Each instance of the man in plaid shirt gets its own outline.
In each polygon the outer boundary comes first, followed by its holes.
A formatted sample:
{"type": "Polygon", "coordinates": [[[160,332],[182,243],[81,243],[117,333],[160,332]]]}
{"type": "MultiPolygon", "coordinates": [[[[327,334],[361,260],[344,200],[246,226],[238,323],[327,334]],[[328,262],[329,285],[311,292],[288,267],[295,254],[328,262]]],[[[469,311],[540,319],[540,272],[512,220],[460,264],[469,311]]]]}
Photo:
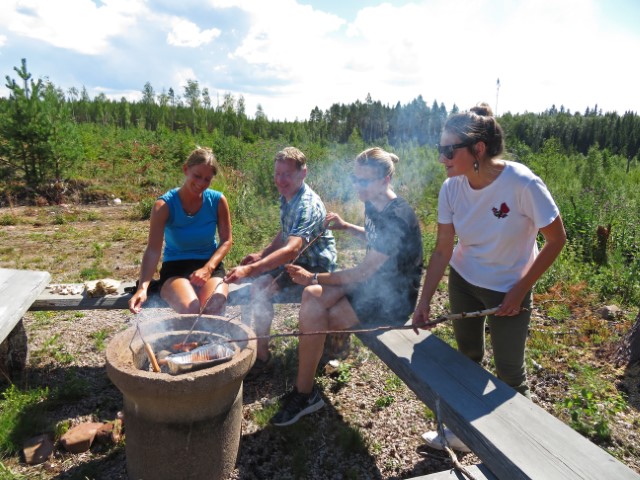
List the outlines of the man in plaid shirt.
{"type": "MultiPolygon", "coordinates": [[[[284,270],[284,265],[293,261],[313,273],[332,272],[335,268],[337,255],[334,237],[330,230],[325,230],[326,209],[321,199],[304,181],[307,173],[306,158],[303,152],[293,147],[287,147],[276,154],[274,161],[275,171],[274,178],[276,186],[280,194],[280,229],[271,242],[261,251],[249,254],[242,260],[240,265],[230,270],[225,278],[227,283],[235,283],[246,278],[252,278],[251,293],[252,326],[257,336],[265,336],[269,334],[274,312],[271,300],[275,294],[285,289],[302,289],[299,285],[295,284],[284,270]],[[314,242],[297,258],[299,254],[310,242],[314,242]]],[[[257,360],[251,372],[255,374],[265,370],[270,366],[270,356],[267,338],[258,340],[257,360]]]]}

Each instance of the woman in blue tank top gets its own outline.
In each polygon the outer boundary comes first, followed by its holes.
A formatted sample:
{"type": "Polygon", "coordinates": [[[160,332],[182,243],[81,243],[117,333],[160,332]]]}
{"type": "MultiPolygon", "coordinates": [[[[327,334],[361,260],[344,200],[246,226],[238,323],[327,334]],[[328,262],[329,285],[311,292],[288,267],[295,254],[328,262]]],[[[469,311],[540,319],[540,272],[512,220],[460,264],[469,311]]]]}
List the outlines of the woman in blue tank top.
{"type": "Polygon", "coordinates": [[[228,293],[228,285],[222,281],[225,275],[223,259],[232,246],[232,231],[229,208],[226,198],[219,192],[208,188],[218,169],[216,158],[210,149],[198,148],[192,152],[183,166],[185,181],[181,187],[170,190],[156,200],[151,215],[148,242],[143,257],[137,290],[129,302],[129,308],[134,313],[140,312],[142,305],[147,299],[148,291],[164,246],[163,259],[159,281],[153,281],[154,287],[159,288],[161,297],[179,314],[198,314],[205,307],[203,314],[219,314],[223,311],[228,293]],[[215,241],[217,232],[219,242],[215,241]]]}

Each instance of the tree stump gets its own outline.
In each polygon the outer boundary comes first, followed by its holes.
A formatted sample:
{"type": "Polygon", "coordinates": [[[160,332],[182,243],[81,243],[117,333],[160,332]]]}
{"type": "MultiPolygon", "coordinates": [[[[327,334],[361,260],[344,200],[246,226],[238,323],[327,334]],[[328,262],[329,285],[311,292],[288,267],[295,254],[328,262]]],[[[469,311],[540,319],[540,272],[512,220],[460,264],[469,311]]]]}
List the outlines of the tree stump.
{"type": "Polygon", "coordinates": [[[8,336],[0,345],[0,376],[5,380],[10,380],[15,376],[23,371],[26,365],[28,353],[28,344],[26,332],[22,320],[20,320],[13,329],[8,336]]]}
{"type": "Polygon", "coordinates": [[[621,340],[615,354],[615,360],[616,366],[632,365],[640,361],[640,312],[638,312],[634,324],[621,340]]]}
{"type": "Polygon", "coordinates": [[[332,334],[328,334],[326,337],[322,360],[323,362],[327,362],[331,360],[343,360],[349,355],[351,343],[351,334],[345,333],[336,333],[332,334]]]}

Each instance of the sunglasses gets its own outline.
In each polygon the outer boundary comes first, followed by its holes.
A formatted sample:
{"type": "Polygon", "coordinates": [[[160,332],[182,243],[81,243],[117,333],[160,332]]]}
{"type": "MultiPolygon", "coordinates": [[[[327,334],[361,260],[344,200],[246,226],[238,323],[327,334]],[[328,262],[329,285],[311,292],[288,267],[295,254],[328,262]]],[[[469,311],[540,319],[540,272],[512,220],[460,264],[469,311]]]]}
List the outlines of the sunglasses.
{"type": "Polygon", "coordinates": [[[370,179],[358,177],[352,174],[353,175],[350,175],[351,182],[356,186],[358,186],[364,188],[368,187],[370,184],[374,182],[379,180],[385,177],[370,179]]]}
{"type": "Polygon", "coordinates": [[[444,146],[437,144],[436,146],[440,155],[444,155],[449,160],[453,159],[454,154],[456,149],[460,148],[467,147],[473,144],[473,142],[466,141],[468,142],[457,143],[459,144],[446,145],[444,146]]]}

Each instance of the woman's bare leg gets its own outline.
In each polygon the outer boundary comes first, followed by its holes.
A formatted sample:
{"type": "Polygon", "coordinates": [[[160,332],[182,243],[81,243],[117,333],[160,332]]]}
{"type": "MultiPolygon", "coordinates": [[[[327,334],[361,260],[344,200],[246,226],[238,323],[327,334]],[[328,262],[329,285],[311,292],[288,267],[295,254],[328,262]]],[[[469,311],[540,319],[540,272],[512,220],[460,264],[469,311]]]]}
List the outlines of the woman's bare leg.
{"type": "Polygon", "coordinates": [[[161,291],[161,297],[168,303],[171,308],[179,314],[199,314],[200,302],[192,285],[188,279],[181,277],[170,277],[163,285],[161,291]]]}
{"type": "Polygon", "coordinates": [[[224,312],[229,291],[228,284],[224,283],[222,278],[212,277],[207,281],[203,287],[199,289],[198,294],[200,309],[205,308],[203,313],[211,315],[222,315],[224,312]]]}

